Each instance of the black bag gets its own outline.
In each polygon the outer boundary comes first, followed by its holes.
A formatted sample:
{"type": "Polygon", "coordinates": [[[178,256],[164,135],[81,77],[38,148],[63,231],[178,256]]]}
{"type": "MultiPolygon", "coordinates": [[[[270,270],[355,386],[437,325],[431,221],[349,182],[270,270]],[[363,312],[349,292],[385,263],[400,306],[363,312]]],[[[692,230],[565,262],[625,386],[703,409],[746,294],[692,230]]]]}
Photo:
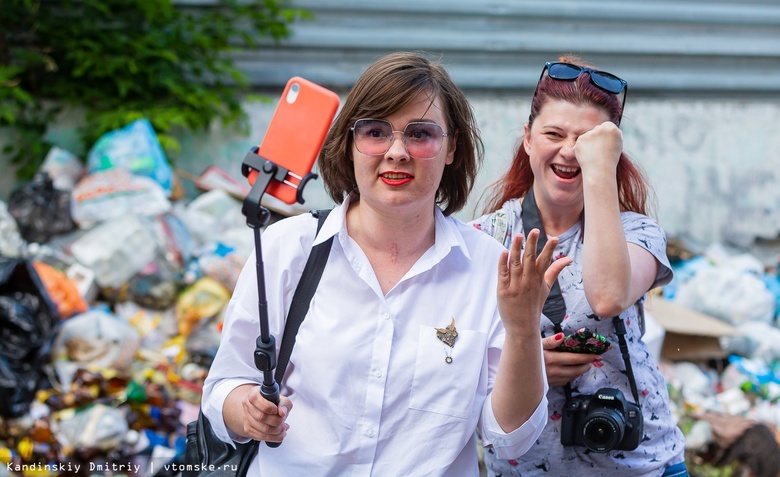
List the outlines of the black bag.
{"type": "Polygon", "coordinates": [[[257,451],[258,442],[252,441],[242,444],[236,444],[236,449],[220,440],[214,433],[208,420],[200,410],[198,420],[188,423],[187,428],[185,456],[185,466],[181,477],[209,476],[214,477],[245,476],[257,451]]]}
{"type": "Polygon", "coordinates": [[[71,193],[54,189],[53,181],[46,172],[39,172],[32,180],[12,192],[8,200],[8,211],[16,222],[21,236],[28,242],[46,243],[54,236],[70,232],[75,226],[72,219],[70,205],[71,193]]]}
{"type": "Polygon", "coordinates": [[[7,418],[18,418],[28,413],[37,391],[51,387],[43,364],[49,361],[52,347],[60,321],[56,306],[51,300],[31,261],[0,256],[0,343],[0,416],[7,418]]]}
{"type": "MultiPolygon", "coordinates": [[[[257,451],[258,441],[252,441],[242,444],[236,444],[235,448],[219,439],[214,433],[209,422],[201,410],[197,421],[188,423],[182,477],[219,477],[246,476],[250,465],[257,451]]],[[[333,242],[332,238],[312,248],[292,301],[286,322],[284,335],[280,347],[279,357],[275,375],[276,381],[281,382],[289,360],[297,331],[306,314],[327,260],[333,242]]],[[[311,212],[318,220],[317,231],[319,231],[330,210],[311,212]]]]}

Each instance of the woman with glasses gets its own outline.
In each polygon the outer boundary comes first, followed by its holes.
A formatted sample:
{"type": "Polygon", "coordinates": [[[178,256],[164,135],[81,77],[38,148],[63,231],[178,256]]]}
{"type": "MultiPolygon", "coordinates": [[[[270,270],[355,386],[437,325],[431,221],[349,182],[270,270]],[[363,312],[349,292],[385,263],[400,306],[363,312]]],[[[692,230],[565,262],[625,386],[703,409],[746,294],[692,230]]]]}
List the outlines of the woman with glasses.
{"type": "Polygon", "coordinates": [[[513,236],[531,226],[539,227],[548,237],[558,237],[554,258],[568,257],[574,262],[557,277],[540,321],[548,383],[548,423],[537,444],[526,454],[507,461],[488,449],[486,463],[492,476],[542,475],[637,476],[687,476],[684,461],[684,438],[670,412],[665,381],[643,340],[643,302],[647,290],[670,282],[673,276],[665,250],[667,238],[658,223],[647,215],[648,184],[623,149],[620,125],[628,83],[612,74],[589,67],[575,57],[563,57],[557,62],[546,63],[536,89],[524,135],[508,172],[496,183],[485,214],[472,223],[509,248],[513,236]]]}
{"type": "Polygon", "coordinates": [[[261,444],[251,474],[278,476],[370,475],[443,476],[476,476],[478,468],[475,427],[497,455],[508,458],[528,451],[546,422],[546,390],[538,322],[549,287],[568,260],[552,262],[553,239],[536,258],[538,231],[528,236],[529,251],[521,256],[522,238],[516,238],[509,251],[487,236],[451,216],[465,204],[482,158],[482,144],[470,104],[442,67],[415,53],[394,53],[376,60],[356,81],[329,132],[318,160],[320,176],[336,205],[317,234],[316,220],[307,214],[279,221],[263,232],[263,247],[270,327],[279,342],[291,299],[311,246],[333,237],[330,255],[306,317],[299,330],[281,390],[279,407],[264,399],[257,389],[262,379],[253,362],[258,318],[253,256],[242,273],[227,311],[221,344],[204,387],[202,408],[218,436],[226,442],[252,439],[283,443],[275,449],[261,444]]]}

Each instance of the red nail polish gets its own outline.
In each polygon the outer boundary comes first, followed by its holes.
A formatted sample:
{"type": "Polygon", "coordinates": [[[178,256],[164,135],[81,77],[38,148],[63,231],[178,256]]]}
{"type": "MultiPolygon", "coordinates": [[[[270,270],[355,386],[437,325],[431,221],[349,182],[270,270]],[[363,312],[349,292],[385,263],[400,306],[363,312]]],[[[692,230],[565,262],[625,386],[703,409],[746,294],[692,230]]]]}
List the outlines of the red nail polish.
{"type": "Polygon", "coordinates": [[[562,332],[558,332],[554,337],[555,340],[559,340],[563,338],[564,334],[562,332]]]}

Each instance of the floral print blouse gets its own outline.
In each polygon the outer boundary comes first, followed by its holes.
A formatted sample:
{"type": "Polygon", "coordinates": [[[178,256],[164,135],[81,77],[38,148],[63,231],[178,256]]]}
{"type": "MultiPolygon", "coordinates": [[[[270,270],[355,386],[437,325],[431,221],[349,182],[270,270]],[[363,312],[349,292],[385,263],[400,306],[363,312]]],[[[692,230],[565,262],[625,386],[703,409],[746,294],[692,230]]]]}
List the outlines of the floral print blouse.
{"type": "MultiPolygon", "coordinates": [[[[548,394],[548,423],[541,437],[527,453],[512,460],[499,459],[487,448],[484,460],[491,476],[552,476],[575,475],[604,476],[661,476],[665,467],[683,461],[684,437],[670,412],[666,382],[642,338],[643,328],[641,309],[644,298],[621,314],[627,330],[626,337],[644,419],[644,435],[638,448],[632,451],[615,450],[605,453],[592,453],[584,447],[563,447],[560,442],[561,417],[565,399],[563,387],[550,387],[548,394]]],[[[579,222],[560,236],[554,257],[570,256],[573,262],[560,273],[558,280],[566,306],[566,314],[561,325],[565,334],[569,335],[584,327],[607,338],[614,346],[602,355],[603,361],[570,383],[573,395],[592,394],[602,387],[619,388],[628,401],[634,402],[611,317],[599,317],[594,314],[586,299],[582,281],[582,228],[579,222]]],[[[631,212],[623,212],[621,217],[626,240],[647,249],[658,261],[659,268],[653,287],[661,286],[670,282],[673,276],[666,252],[666,235],[656,221],[646,216],[631,212]]],[[[522,203],[518,198],[505,203],[501,209],[474,220],[472,225],[493,237],[508,249],[514,236],[524,231],[521,217],[522,203]]],[[[554,334],[553,323],[543,315],[540,329],[545,337],[554,334]]]]}

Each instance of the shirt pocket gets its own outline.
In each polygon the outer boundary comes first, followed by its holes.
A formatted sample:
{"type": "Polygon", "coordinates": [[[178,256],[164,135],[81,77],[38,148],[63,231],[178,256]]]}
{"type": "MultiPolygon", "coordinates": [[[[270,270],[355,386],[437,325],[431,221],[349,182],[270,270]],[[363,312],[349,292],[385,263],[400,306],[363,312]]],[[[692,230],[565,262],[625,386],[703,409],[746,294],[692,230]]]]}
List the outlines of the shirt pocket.
{"type": "Polygon", "coordinates": [[[458,330],[458,336],[452,349],[437,338],[435,329],[431,326],[420,326],[413,378],[411,386],[409,408],[451,416],[462,419],[470,419],[482,370],[485,366],[487,334],[483,332],[471,330],[458,330]],[[445,360],[448,355],[453,359],[449,364],[445,360]]]}

